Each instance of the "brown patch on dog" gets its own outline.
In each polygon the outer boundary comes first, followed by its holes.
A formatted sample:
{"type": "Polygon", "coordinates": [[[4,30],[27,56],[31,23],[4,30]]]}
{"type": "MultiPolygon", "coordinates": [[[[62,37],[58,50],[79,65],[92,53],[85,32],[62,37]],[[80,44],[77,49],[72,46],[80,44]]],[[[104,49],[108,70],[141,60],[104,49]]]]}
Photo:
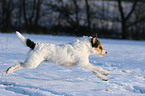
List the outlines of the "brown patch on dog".
{"type": "Polygon", "coordinates": [[[101,42],[99,40],[98,41],[96,36],[95,35],[91,40],[92,47],[97,51],[101,54],[99,55],[104,55],[108,53],[104,50],[104,49],[101,42]],[[103,52],[102,53],[102,51],[103,51],[103,52]],[[104,53],[104,51],[105,51],[105,52],[104,53]]]}
{"type": "Polygon", "coordinates": [[[92,47],[96,47],[94,48],[98,47],[98,46],[101,42],[95,38],[97,37],[95,35],[91,40],[92,47]]]}
{"type": "Polygon", "coordinates": [[[103,47],[100,41],[96,39],[96,36],[94,36],[91,41],[92,47],[96,49],[98,52],[102,52],[103,48],[103,47]]]}
{"type": "Polygon", "coordinates": [[[44,60],[46,62],[49,60],[44,60]]]}
{"type": "Polygon", "coordinates": [[[102,51],[103,49],[104,51],[102,44],[101,43],[98,45],[99,46],[94,49],[101,53],[102,51]]]}

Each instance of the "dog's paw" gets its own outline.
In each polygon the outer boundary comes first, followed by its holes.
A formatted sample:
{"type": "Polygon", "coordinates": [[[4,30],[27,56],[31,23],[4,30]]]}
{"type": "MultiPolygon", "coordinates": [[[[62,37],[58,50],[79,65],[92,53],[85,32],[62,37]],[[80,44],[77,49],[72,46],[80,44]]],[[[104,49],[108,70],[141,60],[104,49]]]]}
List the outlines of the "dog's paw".
{"type": "Polygon", "coordinates": [[[108,81],[108,78],[104,78],[101,80],[105,81],[108,81]]]}
{"type": "Polygon", "coordinates": [[[9,67],[6,72],[6,74],[12,73],[11,72],[11,67],[9,67]]]}
{"type": "Polygon", "coordinates": [[[106,76],[110,74],[110,72],[108,71],[106,71],[102,74],[106,76]]]}

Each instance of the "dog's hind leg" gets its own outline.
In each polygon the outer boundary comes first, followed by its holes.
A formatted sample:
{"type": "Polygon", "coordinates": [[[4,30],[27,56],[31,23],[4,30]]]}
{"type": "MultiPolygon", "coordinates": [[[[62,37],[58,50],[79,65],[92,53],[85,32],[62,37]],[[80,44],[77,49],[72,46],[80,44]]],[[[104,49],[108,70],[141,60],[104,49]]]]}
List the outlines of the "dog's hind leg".
{"type": "Polygon", "coordinates": [[[23,68],[21,64],[23,63],[21,62],[19,62],[13,66],[8,68],[6,72],[6,74],[7,74],[11,73],[15,71],[23,68]]]}

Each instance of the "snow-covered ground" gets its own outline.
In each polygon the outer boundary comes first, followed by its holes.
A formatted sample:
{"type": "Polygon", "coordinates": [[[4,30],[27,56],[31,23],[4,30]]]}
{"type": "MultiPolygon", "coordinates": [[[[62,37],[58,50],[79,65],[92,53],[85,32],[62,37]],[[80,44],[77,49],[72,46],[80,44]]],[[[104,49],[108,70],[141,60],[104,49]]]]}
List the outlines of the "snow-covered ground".
{"type": "MultiPolygon", "coordinates": [[[[90,56],[90,62],[95,65],[98,65],[111,72],[111,73],[108,77],[110,81],[103,81],[100,79],[95,77],[93,73],[85,71],[79,67],[67,68],[57,65],[51,62],[43,62],[35,69],[24,69],[16,71],[13,73],[6,75],[5,72],[7,68],[13,65],[19,61],[25,60],[29,48],[25,47],[20,41],[15,34],[4,34],[0,33],[0,96],[145,96],[145,41],[137,41],[119,40],[103,39],[99,39],[102,43],[104,47],[108,52],[108,54],[101,58],[93,56],[90,56]]],[[[70,42],[79,38],[77,37],[54,36],[46,35],[32,35],[24,34],[24,36],[28,37],[32,40],[36,42],[52,43],[59,44],[66,42],[70,42]]]]}

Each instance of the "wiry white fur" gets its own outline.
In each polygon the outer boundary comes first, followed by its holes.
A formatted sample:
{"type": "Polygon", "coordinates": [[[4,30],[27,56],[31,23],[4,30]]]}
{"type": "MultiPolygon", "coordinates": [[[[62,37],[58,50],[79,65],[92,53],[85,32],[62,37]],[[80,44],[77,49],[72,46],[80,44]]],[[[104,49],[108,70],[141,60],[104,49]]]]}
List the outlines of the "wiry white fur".
{"type": "MultiPolygon", "coordinates": [[[[109,72],[105,70],[100,67],[93,66],[93,65],[89,63],[89,58],[88,60],[89,55],[98,55],[99,57],[99,52],[98,52],[94,49],[92,47],[90,42],[90,38],[83,38],[79,40],[77,40],[71,43],[61,44],[62,45],[51,44],[37,43],[34,49],[30,51],[25,61],[20,63],[18,63],[21,68],[17,68],[15,67],[17,64],[7,70],[7,73],[10,73],[18,69],[25,68],[26,68],[30,69],[35,68],[43,61],[51,61],[55,63],[66,67],[79,66],[88,71],[92,71],[95,75],[103,80],[108,80],[108,79],[104,77],[100,74],[96,71],[98,71],[108,76],[109,72]],[[16,68],[13,68],[14,67],[16,68]]],[[[17,33],[18,37],[23,41],[21,42],[25,42],[26,39],[18,32],[17,33]]]]}
{"type": "Polygon", "coordinates": [[[91,48],[91,44],[89,43],[90,41],[88,38],[85,38],[75,41],[72,43],[60,44],[62,45],[51,44],[37,43],[34,50],[31,50],[25,62],[24,61],[24,66],[28,68],[34,68],[38,66],[40,62],[45,60],[55,62],[57,64],[67,67],[69,67],[77,65],[83,66],[85,63],[89,63],[88,57],[90,54],[91,53],[95,53],[93,49],[91,48]],[[35,64],[32,64],[32,60],[33,62],[35,64]]]}
{"type": "Polygon", "coordinates": [[[26,45],[26,38],[23,36],[17,31],[16,30],[16,34],[18,37],[22,42],[22,43],[26,45]]]}

